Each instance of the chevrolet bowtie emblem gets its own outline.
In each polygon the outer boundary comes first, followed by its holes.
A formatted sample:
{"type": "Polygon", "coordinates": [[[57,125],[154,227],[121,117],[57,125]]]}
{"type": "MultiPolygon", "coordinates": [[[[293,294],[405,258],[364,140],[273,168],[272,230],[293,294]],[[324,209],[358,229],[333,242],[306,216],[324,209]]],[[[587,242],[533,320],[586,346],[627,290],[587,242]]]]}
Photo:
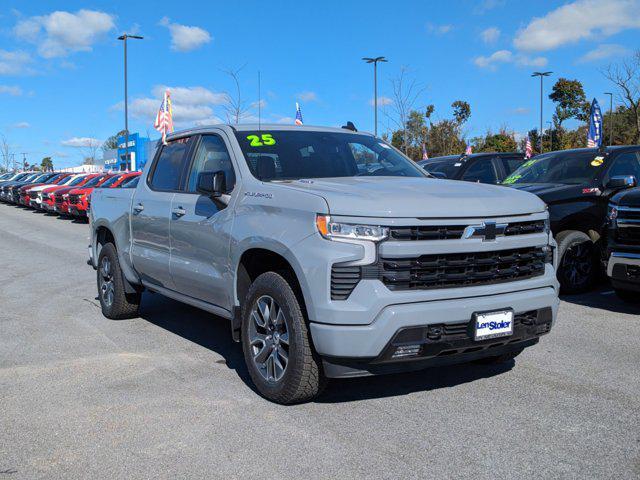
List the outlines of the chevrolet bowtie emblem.
{"type": "Polygon", "coordinates": [[[482,222],[482,225],[474,225],[466,227],[463,234],[464,239],[481,237],[483,241],[492,241],[496,240],[496,237],[504,235],[508,224],[498,224],[493,221],[482,222]]]}

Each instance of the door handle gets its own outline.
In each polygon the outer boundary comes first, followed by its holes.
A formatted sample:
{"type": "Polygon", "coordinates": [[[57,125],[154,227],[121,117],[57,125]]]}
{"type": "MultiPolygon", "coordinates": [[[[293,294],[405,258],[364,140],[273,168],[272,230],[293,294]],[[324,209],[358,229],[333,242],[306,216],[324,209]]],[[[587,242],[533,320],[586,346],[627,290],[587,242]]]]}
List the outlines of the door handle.
{"type": "Polygon", "coordinates": [[[181,207],[176,208],[172,209],[172,214],[176,216],[177,217],[181,217],[185,215],[186,215],[186,211],[181,207]]]}
{"type": "Polygon", "coordinates": [[[138,204],[134,206],[133,207],[133,213],[136,214],[137,214],[143,211],[144,210],[144,206],[142,204],[138,204]]]}

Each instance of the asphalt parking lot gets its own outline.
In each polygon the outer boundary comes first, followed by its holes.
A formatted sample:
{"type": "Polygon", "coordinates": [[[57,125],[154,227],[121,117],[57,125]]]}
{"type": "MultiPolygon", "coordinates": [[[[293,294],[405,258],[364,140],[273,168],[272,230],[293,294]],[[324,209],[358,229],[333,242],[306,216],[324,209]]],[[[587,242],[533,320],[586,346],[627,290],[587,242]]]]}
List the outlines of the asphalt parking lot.
{"type": "Polygon", "coordinates": [[[640,307],[624,306],[606,286],[591,294],[563,299],[557,324],[548,336],[505,368],[468,365],[401,375],[333,382],[315,403],[286,407],[267,402],[252,391],[238,344],[232,343],[227,322],[155,294],[145,294],[140,319],[109,321],[101,315],[96,298],[95,272],[86,265],[88,225],[0,203],[0,478],[278,478],[640,478],[640,307]]]}

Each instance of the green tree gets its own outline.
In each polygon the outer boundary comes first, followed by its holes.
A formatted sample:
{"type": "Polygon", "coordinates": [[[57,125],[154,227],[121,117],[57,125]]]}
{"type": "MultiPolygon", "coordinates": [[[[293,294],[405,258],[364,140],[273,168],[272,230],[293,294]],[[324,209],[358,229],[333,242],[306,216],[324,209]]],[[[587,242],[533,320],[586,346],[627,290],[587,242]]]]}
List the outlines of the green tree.
{"type": "Polygon", "coordinates": [[[564,121],[574,118],[580,121],[587,121],[589,112],[589,102],[587,101],[583,86],[580,81],[561,78],[556,81],[549,97],[556,105],[554,116],[554,123],[560,127],[564,121]]]}
{"type": "Polygon", "coordinates": [[[460,125],[465,124],[471,115],[471,108],[468,102],[459,100],[455,100],[451,105],[453,109],[453,116],[455,121],[460,125]]]}
{"type": "Polygon", "coordinates": [[[53,171],[53,164],[52,157],[44,157],[41,162],[40,166],[42,171],[53,171]]]}
{"type": "Polygon", "coordinates": [[[518,145],[513,133],[507,132],[506,129],[501,129],[501,131],[497,133],[493,133],[490,131],[483,137],[475,139],[474,152],[513,152],[518,150],[518,145]]]}
{"type": "MultiPolygon", "coordinates": [[[[616,87],[618,91],[618,98],[631,117],[633,130],[633,135],[628,143],[640,143],[640,49],[638,49],[631,58],[625,60],[618,64],[609,66],[603,73],[616,87]]],[[[621,120],[627,120],[626,114],[621,120]]]]}
{"type": "Polygon", "coordinates": [[[125,135],[126,131],[122,130],[117,133],[107,138],[101,147],[103,151],[106,151],[112,149],[116,149],[118,146],[118,138],[125,135]]]}

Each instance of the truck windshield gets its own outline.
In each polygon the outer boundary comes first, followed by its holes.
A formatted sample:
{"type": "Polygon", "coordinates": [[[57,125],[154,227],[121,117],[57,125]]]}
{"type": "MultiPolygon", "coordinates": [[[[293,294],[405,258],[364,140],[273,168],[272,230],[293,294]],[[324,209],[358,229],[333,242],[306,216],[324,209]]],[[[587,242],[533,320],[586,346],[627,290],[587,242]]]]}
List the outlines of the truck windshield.
{"type": "Polygon", "coordinates": [[[109,188],[120,179],[120,175],[116,175],[111,178],[110,178],[100,185],[98,188],[109,188]]]}
{"type": "Polygon", "coordinates": [[[502,182],[506,184],[547,183],[576,184],[589,183],[601,169],[605,158],[593,151],[587,152],[556,152],[539,155],[525,162],[502,182]]]}
{"type": "Polygon", "coordinates": [[[250,170],[255,177],[264,181],[293,180],[297,179],[366,176],[384,176],[427,177],[426,173],[411,161],[382,141],[372,136],[354,133],[311,131],[271,130],[237,131],[236,136],[250,170]]]}

